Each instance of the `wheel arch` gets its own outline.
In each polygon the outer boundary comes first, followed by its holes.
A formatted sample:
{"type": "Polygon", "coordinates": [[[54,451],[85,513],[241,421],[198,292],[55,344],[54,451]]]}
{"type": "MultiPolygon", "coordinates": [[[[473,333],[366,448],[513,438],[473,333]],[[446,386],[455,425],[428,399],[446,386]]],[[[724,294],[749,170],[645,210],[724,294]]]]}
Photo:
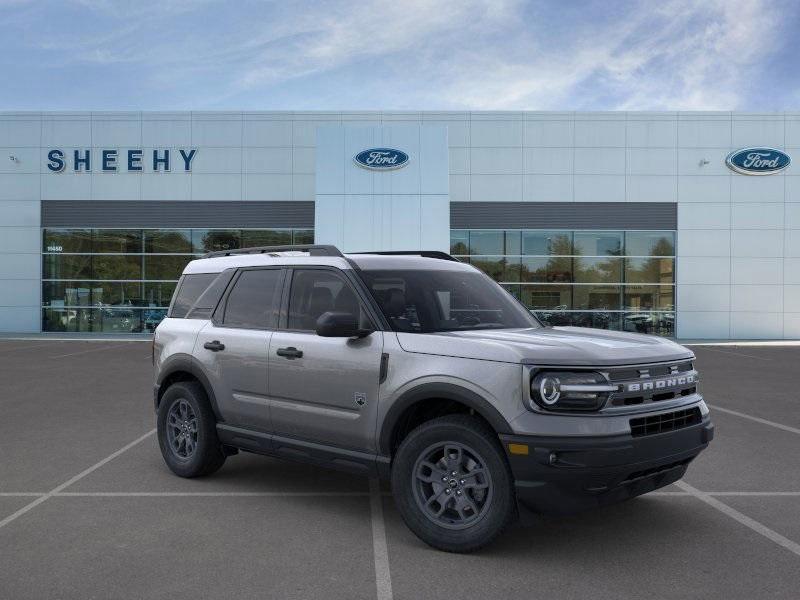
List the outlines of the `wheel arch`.
{"type": "Polygon", "coordinates": [[[158,409],[162,397],[169,386],[180,381],[195,381],[203,387],[217,421],[222,421],[213,388],[208,378],[196,364],[190,355],[182,354],[177,354],[170,357],[161,368],[156,381],[155,408],[158,409]]]}
{"type": "Polygon", "coordinates": [[[378,449],[380,454],[387,457],[391,456],[396,448],[398,433],[402,431],[409,415],[431,402],[449,402],[458,404],[473,412],[487,422],[497,434],[512,434],[512,429],[500,412],[489,400],[474,391],[452,383],[437,383],[433,382],[419,385],[405,392],[395,400],[385,417],[378,438],[378,449]]]}

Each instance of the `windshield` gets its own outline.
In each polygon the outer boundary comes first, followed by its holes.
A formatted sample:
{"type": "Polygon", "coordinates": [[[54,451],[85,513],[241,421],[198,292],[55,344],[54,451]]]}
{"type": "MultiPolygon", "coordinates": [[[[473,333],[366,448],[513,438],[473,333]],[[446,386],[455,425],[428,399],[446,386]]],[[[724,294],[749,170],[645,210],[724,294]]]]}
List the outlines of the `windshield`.
{"type": "Polygon", "coordinates": [[[381,309],[395,331],[423,333],[470,330],[541,327],[540,322],[505,290],[486,276],[476,271],[422,270],[362,270],[361,274],[381,309]]]}

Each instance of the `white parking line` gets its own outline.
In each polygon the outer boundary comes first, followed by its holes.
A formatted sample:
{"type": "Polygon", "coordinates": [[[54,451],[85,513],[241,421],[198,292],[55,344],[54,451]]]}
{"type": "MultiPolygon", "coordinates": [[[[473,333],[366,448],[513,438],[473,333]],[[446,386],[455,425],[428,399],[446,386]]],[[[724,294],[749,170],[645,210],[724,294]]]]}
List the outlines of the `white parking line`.
{"type": "MultiPolygon", "coordinates": [[[[372,493],[364,492],[292,492],[285,492],[61,492],[57,493],[37,492],[0,492],[0,497],[37,497],[49,495],[56,497],[107,497],[111,498],[120,497],[287,497],[369,497],[372,493]]],[[[709,496],[720,497],[800,497],[800,491],[710,491],[703,493],[709,496]]],[[[691,496],[691,492],[681,491],[651,491],[645,496],[675,496],[680,497],[691,496]]],[[[392,497],[391,492],[382,492],[381,497],[392,497]]]]}
{"type": "Polygon", "coordinates": [[[795,491],[779,492],[742,491],[729,491],[725,492],[703,492],[709,496],[722,497],[728,496],[733,497],[800,497],[800,492],[795,491]]]}
{"type": "Polygon", "coordinates": [[[371,494],[364,492],[62,492],[52,495],[60,497],[226,497],[284,497],[288,498],[295,497],[366,497],[371,494]]]}
{"type": "Polygon", "coordinates": [[[708,406],[714,410],[733,415],[766,425],[774,427],[791,433],[800,434],[800,429],[764,419],[730,409],[720,407],[717,405],[712,405],[708,404],[708,406]]]}
{"type": "Polygon", "coordinates": [[[682,480],[674,483],[679,487],[688,493],[730,517],[754,531],[767,538],[797,555],[800,556],[800,545],[753,519],[734,509],[708,494],[697,489],[682,480]]]}
{"type": "Polygon", "coordinates": [[[375,574],[377,594],[377,600],[392,600],[393,595],[388,556],[388,552],[382,503],[382,494],[380,490],[380,482],[376,479],[370,479],[370,496],[371,518],[375,574]]]}
{"type": "Polygon", "coordinates": [[[126,451],[132,448],[155,433],[156,429],[152,429],[132,442],[121,448],[97,463],[66,481],[49,492],[37,498],[28,504],[7,517],[0,521],[0,528],[15,520],[47,500],[106,464],[126,451]]]}

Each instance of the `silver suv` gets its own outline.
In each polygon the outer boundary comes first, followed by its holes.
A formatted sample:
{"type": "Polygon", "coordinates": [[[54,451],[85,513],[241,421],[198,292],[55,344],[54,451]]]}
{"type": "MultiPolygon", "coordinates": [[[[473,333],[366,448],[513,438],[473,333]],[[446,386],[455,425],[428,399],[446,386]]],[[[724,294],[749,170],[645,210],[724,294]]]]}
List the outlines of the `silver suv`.
{"type": "Polygon", "coordinates": [[[518,502],[538,513],[566,513],[630,498],[677,481],[714,436],[708,409],[699,393],[693,353],[664,338],[594,329],[544,326],[516,299],[479,270],[441,252],[377,252],[344,255],[333,246],[259,247],[211,254],[187,264],[166,317],[156,329],[154,342],[155,400],[160,448],[170,470],[185,478],[216,472],[229,456],[245,450],[390,479],[397,506],[408,527],[426,543],[446,551],[471,551],[491,542],[518,514],[518,502]]]}

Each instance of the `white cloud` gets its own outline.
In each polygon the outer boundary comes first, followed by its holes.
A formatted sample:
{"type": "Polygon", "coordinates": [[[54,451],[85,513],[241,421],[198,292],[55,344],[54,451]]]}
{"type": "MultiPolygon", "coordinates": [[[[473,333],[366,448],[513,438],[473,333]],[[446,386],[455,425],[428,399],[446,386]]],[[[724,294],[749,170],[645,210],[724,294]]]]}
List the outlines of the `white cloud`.
{"type": "Polygon", "coordinates": [[[502,53],[486,53],[473,61],[451,81],[449,102],[465,100],[465,104],[477,108],[580,108],[676,110],[737,108],[742,102],[747,82],[757,61],[767,59],[775,45],[773,32],[777,28],[780,11],[766,11],[756,3],[742,5],[717,0],[701,3],[675,1],[660,5],[659,11],[652,11],[646,4],[638,10],[629,12],[619,22],[581,29],[579,38],[538,50],[526,61],[509,62],[502,53]]]}
{"type": "Polygon", "coordinates": [[[442,42],[457,33],[463,43],[464,34],[479,24],[488,29],[506,21],[518,3],[510,0],[440,0],[436,2],[415,0],[395,3],[376,2],[359,5],[348,1],[332,7],[327,4],[319,4],[291,21],[290,28],[266,25],[269,47],[254,58],[239,80],[245,88],[336,69],[350,63],[400,54],[399,61],[404,53],[415,53],[426,47],[441,49],[442,42]]]}
{"type": "Polygon", "coordinates": [[[674,0],[606,3],[505,0],[455,0],[354,3],[347,0],[251,4],[230,3],[214,4],[207,0],[148,0],[123,4],[106,0],[75,0],[65,23],[45,11],[36,13],[56,23],[44,30],[33,23],[24,42],[45,54],[48,68],[89,64],[109,72],[110,81],[135,69],[141,87],[199,103],[198,108],[256,103],[262,98],[274,98],[275,89],[290,90],[282,100],[311,108],[600,109],[656,110],[753,108],[754,86],[764,61],[774,60],[786,38],[785,23],[796,7],[781,0],[769,10],[756,2],[734,4],[724,0],[674,0]]]}

